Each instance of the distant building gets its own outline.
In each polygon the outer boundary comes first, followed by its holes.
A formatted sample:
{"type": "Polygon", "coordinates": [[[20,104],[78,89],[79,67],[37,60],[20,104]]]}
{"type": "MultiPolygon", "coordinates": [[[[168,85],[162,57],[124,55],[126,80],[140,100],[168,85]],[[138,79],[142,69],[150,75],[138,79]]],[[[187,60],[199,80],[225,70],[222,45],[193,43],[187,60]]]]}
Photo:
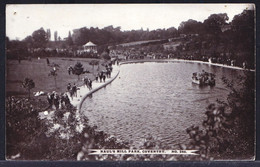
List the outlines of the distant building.
{"type": "Polygon", "coordinates": [[[83,51],[86,52],[92,52],[97,53],[97,45],[93,43],[90,41],[84,45],[83,46],[83,51]]]}

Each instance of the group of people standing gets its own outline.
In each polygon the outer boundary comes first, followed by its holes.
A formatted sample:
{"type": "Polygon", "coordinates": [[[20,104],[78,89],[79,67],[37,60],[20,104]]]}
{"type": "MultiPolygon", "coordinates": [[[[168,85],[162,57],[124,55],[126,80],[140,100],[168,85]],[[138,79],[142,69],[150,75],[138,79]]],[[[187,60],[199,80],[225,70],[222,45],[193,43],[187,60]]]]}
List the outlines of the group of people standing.
{"type": "Polygon", "coordinates": [[[47,96],[47,100],[49,104],[49,107],[53,107],[53,106],[57,109],[61,109],[65,107],[69,107],[67,106],[71,105],[68,95],[65,93],[58,94],[57,92],[53,91],[52,93],[48,93],[47,96]]]}
{"type": "MultiPolygon", "coordinates": [[[[70,96],[73,101],[73,97],[77,97],[77,90],[80,89],[76,86],[75,82],[72,86],[71,83],[68,83],[67,88],[67,92],[65,93],[58,94],[57,92],[53,91],[52,93],[48,93],[47,95],[47,99],[50,107],[54,107],[53,106],[57,109],[62,109],[63,107],[67,107],[67,105],[71,105],[68,95],[70,95],[70,96]],[[68,92],[69,94],[66,93],[68,92]]],[[[106,78],[110,78],[111,76],[112,68],[112,64],[111,66],[110,64],[105,66],[106,68],[107,69],[100,72],[96,75],[96,80],[98,83],[98,79],[101,82],[105,82],[106,78]]],[[[87,86],[90,91],[92,88],[92,80],[86,77],[82,80],[84,81],[84,85],[87,86]]],[[[71,65],[68,69],[69,76],[73,71],[71,65]]]]}
{"type": "Polygon", "coordinates": [[[70,74],[68,75],[73,74],[73,67],[70,65],[68,69],[68,74],[70,74]]]}
{"type": "Polygon", "coordinates": [[[110,78],[111,77],[112,69],[113,69],[111,65],[107,66],[109,65],[106,65],[106,70],[101,71],[101,72],[96,75],[96,81],[97,83],[99,78],[100,82],[103,82],[101,81],[105,82],[106,78],[110,78]]]}
{"type": "Polygon", "coordinates": [[[75,84],[74,82],[73,86],[69,83],[67,86],[67,90],[70,94],[70,95],[73,100],[73,97],[77,97],[77,91],[78,89],[76,85],[75,84]]]}
{"type": "Polygon", "coordinates": [[[86,77],[82,80],[84,81],[84,85],[88,87],[89,90],[93,89],[92,88],[92,81],[88,78],[86,77]]]}

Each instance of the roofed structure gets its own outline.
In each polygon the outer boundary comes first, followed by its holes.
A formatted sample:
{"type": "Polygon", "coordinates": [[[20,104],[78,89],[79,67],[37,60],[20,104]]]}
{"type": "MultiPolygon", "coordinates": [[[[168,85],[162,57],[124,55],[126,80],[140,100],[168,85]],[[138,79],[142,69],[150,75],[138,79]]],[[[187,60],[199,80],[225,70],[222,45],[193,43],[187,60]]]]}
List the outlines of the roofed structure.
{"type": "Polygon", "coordinates": [[[83,46],[91,47],[92,46],[96,46],[96,44],[95,44],[90,41],[88,42],[84,45],[83,46]]]}
{"type": "Polygon", "coordinates": [[[84,46],[83,44],[83,48],[84,52],[92,52],[96,53],[97,51],[97,45],[93,43],[91,41],[87,42],[84,46]]]}

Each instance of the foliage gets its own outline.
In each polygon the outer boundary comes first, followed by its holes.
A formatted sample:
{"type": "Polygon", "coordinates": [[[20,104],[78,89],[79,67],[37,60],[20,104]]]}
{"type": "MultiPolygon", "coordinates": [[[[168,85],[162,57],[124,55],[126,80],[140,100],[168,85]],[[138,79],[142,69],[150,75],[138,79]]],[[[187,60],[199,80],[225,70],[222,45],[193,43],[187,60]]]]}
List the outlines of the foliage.
{"type": "Polygon", "coordinates": [[[66,42],[68,46],[72,46],[73,44],[72,35],[71,37],[71,32],[69,30],[69,34],[66,40],[66,42]]]}
{"type": "Polygon", "coordinates": [[[104,52],[101,54],[101,58],[105,60],[110,60],[111,58],[108,53],[104,52]]]}
{"type": "MultiPolygon", "coordinates": [[[[163,49],[158,51],[168,54],[173,53],[175,57],[192,59],[205,61],[210,57],[214,58],[216,63],[230,64],[230,60],[235,60],[235,66],[240,66],[240,68],[245,60],[249,68],[254,69],[255,65],[254,42],[255,44],[254,17],[254,10],[245,10],[240,14],[236,15],[231,22],[227,22],[229,19],[225,13],[215,14],[210,15],[204,22],[200,22],[190,19],[181,23],[177,30],[176,28],[172,27],[167,29],[147,30],[139,29],[141,30],[122,31],[120,27],[109,26],[102,29],[96,28],[87,28],[85,27],[73,30],[73,33],[69,33],[67,40],[58,40],[58,35],[56,31],[54,34],[55,42],[48,40],[50,36],[49,34],[50,30],[46,32],[42,28],[36,31],[30,36],[21,41],[15,40],[7,40],[7,58],[21,58],[37,56],[63,56],[70,57],[74,56],[83,57],[98,57],[94,54],[78,54],[75,51],[81,48],[86,42],[91,41],[98,45],[97,49],[99,54],[107,51],[108,46],[118,46],[118,44],[143,41],[158,40],[179,39],[177,42],[182,42],[182,47],[180,47],[175,51],[167,51],[163,49]],[[180,34],[183,35],[200,35],[196,37],[180,39],[180,34]],[[46,46],[49,49],[44,49],[46,46]]],[[[147,44],[152,49],[146,52],[152,52],[156,49],[151,44],[147,44]]],[[[158,43],[153,45],[154,46],[163,45],[158,43]]]]}
{"type": "Polygon", "coordinates": [[[111,45],[115,44],[128,42],[145,40],[160,39],[173,38],[171,37],[177,36],[177,29],[173,27],[172,27],[168,29],[159,29],[151,31],[147,30],[143,30],[121,31],[121,29],[122,28],[118,27],[109,26],[102,29],[90,27],[89,29],[85,27],[83,28],[73,30],[73,34],[72,36],[73,40],[76,45],[81,46],[86,43],[86,42],[91,41],[98,45],[98,46],[111,45]]]}
{"type": "Polygon", "coordinates": [[[45,47],[46,43],[47,43],[49,38],[50,38],[50,35],[47,34],[43,28],[40,28],[40,29],[33,32],[32,35],[33,45],[36,49],[37,48],[45,47]]]}
{"type": "Polygon", "coordinates": [[[223,25],[227,24],[228,19],[229,19],[226,13],[222,13],[220,14],[213,14],[208,17],[204,22],[205,23],[203,23],[207,32],[211,34],[218,35],[220,32],[221,34],[221,29],[223,25]]]}
{"type": "Polygon", "coordinates": [[[54,33],[54,40],[55,42],[58,41],[58,32],[56,30],[54,33]]]}
{"type": "Polygon", "coordinates": [[[246,71],[244,75],[239,77],[239,86],[241,87],[236,87],[233,83],[225,78],[223,78],[223,81],[231,91],[228,96],[227,101],[218,101],[220,105],[211,104],[207,107],[207,111],[205,113],[207,117],[203,122],[201,127],[195,127],[193,126],[187,129],[187,133],[189,134],[191,140],[188,146],[183,146],[189,149],[194,149],[199,150],[199,156],[197,160],[207,160],[215,158],[218,159],[223,157],[232,159],[240,157],[242,158],[249,159],[253,158],[254,154],[255,122],[254,124],[255,116],[255,85],[254,87],[255,79],[255,73],[246,71]],[[243,153],[241,156],[241,151],[243,153]]]}
{"type": "Polygon", "coordinates": [[[230,87],[231,92],[228,97],[228,102],[223,104],[230,107],[232,112],[230,116],[234,118],[237,129],[237,133],[241,135],[236,138],[237,142],[240,144],[246,144],[247,146],[243,148],[239,148],[241,152],[242,149],[244,153],[249,153],[253,154],[254,146],[255,121],[255,82],[256,84],[255,77],[255,72],[245,71],[244,70],[244,75],[243,75],[239,77],[239,81],[238,83],[240,87],[236,88],[225,79],[224,80],[225,84],[227,82],[230,87]],[[247,143],[242,142],[246,139],[247,143]]]}
{"type": "Polygon", "coordinates": [[[46,33],[46,37],[49,42],[51,39],[51,30],[49,29],[47,29],[46,33]]]}
{"type": "Polygon", "coordinates": [[[207,111],[205,113],[207,117],[203,122],[202,124],[202,128],[192,126],[186,130],[191,140],[187,148],[188,149],[194,150],[198,150],[199,157],[194,157],[195,159],[200,160],[207,160],[215,158],[219,155],[222,157],[224,152],[228,152],[227,151],[229,148],[227,146],[234,142],[232,138],[228,135],[230,131],[228,129],[232,127],[233,123],[232,117],[230,117],[230,113],[223,106],[218,108],[215,104],[211,104],[207,107],[207,111]]]}
{"type": "Polygon", "coordinates": [[[254,11],[250,10],[244,10],[241,14],[234,16],[234,18],[231,23],[232,28],[233,32],[234,45],[237,46],[234,48],[238,51],[236,52],[241,52],[244,54],[240,55],[239,54],[239,59],[241,59],[241,61],[247,61],[247,62],[251,68],[256,66],[255,65],[254,63],[255,57],[254,49],[255,43],[255,27],[254,22],[255,24],[254,15],[254,11]],[[250,54],[245,54],[245,52],[249,53],[250,54]]]}
{"type": "MultiPolygon", "coordinates": [[[[55,111],[55,112],[52,116],[49,112],[49,119],[39,119],[38,113],[41,112],[46,104],[38,101],[36,102],[25,99],[8,98],[6,103],[7,105],[6,115],[7,125],[7,158],[10,159],[14,155],[19,154],[18,159],[25,160],[83,160],[150,160],[154,159],[169,160],[175,160],[174,156],[148,155],[101,155],[89,155],[89,149],[98,148],[111,149],[115,148],[130,149],[129,143],[117,140],[115,137],[108,135],[101,131],[97,131],[96,126],[92,127],[88,125],[88,120],[80,115],[73,107],[68,107],[65,109],[55,111]]],[[[155,148],[159,149],[159,144],[151,137],[146,140],[145,139],[140,147],[142,149],[150,149],[155,148]]]]}
{"type": "Polygon", "coordinates": [[[79,62],[77,62],[74,66],[73,70],[73,74],[78,75],[78,81],[79,79],[79,75],[83,74],[84,70],[83,65],[79,62]]]}
{"type": "Polygon", "coordinates": [[[30,99],[30,90],[35,87],[35,84],[33,80],[29,78],[25,78],[23,82],[22,83],[22,87],[26,89],[28,92],[28,96],[30,99]]]}
{"type": "Polygon", "coordinates": [[[57,70],[52,69],[48,75],[51,76],[53,76],[55,78],[58,74],[57,75],[57,70]]]}
{"type": "Polygon", "coordinates": [[[92,65],[93,69],[93,73],[94,71],[94,66],[99,65],[99,61],[97,60],[91,60],[89,63],[89,65],[92,65]]]}
{"type": "MultiPolygon", "coordinates": [[[[41,125],[42,122],[40,122],[37,116],[39,107],[32,105],[32,102],[27,99],[17,99],[13,97],[9,97],[6,102],[6,130],[7,148],[6,152],[9,159],[11,155],[14,155],[19,153],[24,154],[28,151],[32,151],[30,147],[32,146],[36,149],[41,141],[35,142],[33,143],[36,145],[32,145],[32,142],[42,134],[44,130],[44,126],[41,125]]],[[[37,156],[38,151],[34,151],[36,152],[33,152],[32,156],[37,156]]]]}
{"type": "Polygon", "coordinates": [[[59,65],[54,63],[50,66],[53,67],[50,71],[48,75],[49,76],[53,76],[54,78],[55,83],[55,87],[57,87],[56,82],[56,78],[58,74],[57,72],[58,70],[59,65]]]}
{"type": "Polygon", "coordinates": [[[181,22],[180,26],[178,28],[178,32],[181,34],[202,34],[203,32],[203,24],[200,22],[195,21],[197,20],[188,19],[190,20],[181,22]]]}

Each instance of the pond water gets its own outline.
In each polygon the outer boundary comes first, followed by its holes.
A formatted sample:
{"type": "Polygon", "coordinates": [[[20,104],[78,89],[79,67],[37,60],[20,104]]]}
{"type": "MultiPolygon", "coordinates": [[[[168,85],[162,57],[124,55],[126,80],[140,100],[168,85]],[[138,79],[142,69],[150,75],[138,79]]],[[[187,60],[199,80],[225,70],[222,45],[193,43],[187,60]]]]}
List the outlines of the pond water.
{"type": "Polygon", "coordinates": [[[161,142],[163,146],[174,148],[180,143],[186,144],[189,138],[185,130],[192,125],[201,125],[202,121],[205,117],[205,110],[209,103],[214,103],[218,99],[225,100],[229,92],[226,88],[221,79],[222,77],[226,77],[230,80],[235,80],[238,75],[243,73],[242,71],[219,67],[196,63],[178,62],[157,63],[155,62],[147,62],[145,63],[138,63],[121,65],[119,76],[109,85],[93,94],[93,96],[86,99],[83,104],[81,111],[89,120],[89,124],[93,126],[97,126],[97,129],[111,135],[113,135],[117,138],[131,143],[136,146],[149,136],[151,136],[161,142]],[[201,87],[191,82],[191,77],[193,72],[200,72],[203,70],[216,74],[216,87],[201,87]]]}

